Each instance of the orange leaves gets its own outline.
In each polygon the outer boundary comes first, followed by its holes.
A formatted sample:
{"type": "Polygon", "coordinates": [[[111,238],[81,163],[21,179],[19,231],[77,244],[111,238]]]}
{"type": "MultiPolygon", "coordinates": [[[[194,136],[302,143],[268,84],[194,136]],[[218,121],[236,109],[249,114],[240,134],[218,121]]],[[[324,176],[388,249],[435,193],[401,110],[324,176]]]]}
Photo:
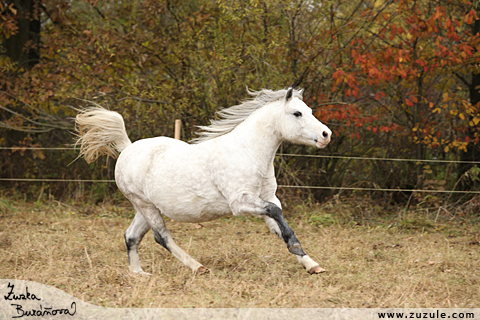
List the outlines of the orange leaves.
{"type": "Polygon", "coordinates": [[[372,77],[373,78],[381,76],[379,71],[375,66],[371,66],[369,67],[368,68],[368,73],[369,77],[372,77]]]}
{"type": "Polygon", "coordinates": [[[337,110],[333,112],[330,113],[330,120],[336,120],[341,121],[345,120],[348,116],[346,110],[342,109],[343,110],[337,110]]]}
{"type": "Polygon", "coordinates": [[[444,15],[443,11],[441,7],[437,6],[436,9],[436,11],[434,15],[433,15],[431,19],[434,21],[439,19],[440,17],[444,15]]]}
{"type": "Polygon", "coordinates": [[[319,120],[330,123],[342,123],[336,130],[336,134],[340,135],[344,134],[351,137],[353,139],[361,139],[361,128],[378,120],[377,116],[365,116],[356,104],[338,104],[332,103],[331,105],[327,105],[316,110],[315,115],[319,120]]]}
{"type": "MultiPolygon", "coordinates": [[[[472,35],[471,28],[466,24],[473,24],[478,15],[472,11],[466,13],[448,2],[439,2],[433,7],[427,8],[426,2],[398,1],[379,15],[377,20],[372,20],[368,30],[358,30],[360,25],[351,25],[355,28],[355,37],[338,49],[341,53],[332,72],[332,97],[341,97],[346,101],[357,103],[356,108],[361,114],[353,115],[350,109],[342,106],[329,114],[330,118],[342,123],[339,129],[352,139],[358,138],[357,133],[364,139],[366,135],[398,135],[410,137],[412,142],[432,149],[443,150],[447,152],[466,150],[469,144],[480,142],[480,137],[467,136],[480,125],[480,108],[474,108],[467,102],[468,86],[461,78],[470,73],[477,58],[475,53],[480,50],[480,35],[472,35]],[[372,113],[381,120],[373,119],[372,113]]],[[[372,19],[366,15],[363,19],[372,19]]]]}
{"type": "Polygon", "coordinates": [[[386,96],[384,92],[382,91],[380,91],[376,93],[374,97],[377,101],[381,99],[381,97],[385,97],[386,96]]]}
{"type": "Polygon", "coordinates": [[[464,15],[463,22],[470,25],[473,23],[474,19],[478,19],[478,17],[475,11],[474,10],[470,10],[465,16],[464,15]]]}
{"type": "Polygon", "coordinates": [[[471,57],[473,54],[472,49],[473,51],[473,47],[466,43],[461,43],[458,45],[459,51],[460,49],[461,54],[464,53],[464,58],[469,57],[471,57]]]}
{"type": "Polygon", "coordinates": [[[405,98],[405,104],[409,107],[413,107],[414,105],[414,104],[418,103],[418,99],[414,94],[410,93],[409,95],[408,93],[408,98],[405,98]]]}
{"type": "Polygon", "coordinates": [[[360,112],[355,105],[345,104],[338,104],[332,103],[331,105],[327,105],[319,109],[315,112],[315,116],[319,119],[323,121],[334,121],[345,122],[349,125],[352,123],[360,123],[361,119],[358,117],[360,112]]]}
{"type": "Polygon", "coordinates": [[[387,133],[391,131],[396,131],[398,128],[399,127],[395,124],[394,124],[390,126],[371,126],[371,125],[367,127],[367,130],[372,132],[376,134],[376,133],[380,133],[383,132],[387,133]]]}
{"type": "Polygon", "coordinates": [[[351,132],[350,137],[352,140],[356,138],[357,140],[361,140],[361,137],[359,133],[358,132],[356,133],[352,133],[351,132]]]}
{"type": "Polygon", "coordinates": [[[342,85],[340,84],[345,84],[349,87],[345,89],[345,96],[350,96],[359,97],[360,93],[359,94],[359,89],[356,84],[356,80],[353,74],[349,74],[344,71],[340,69],[337,69],[333,74],[334,81],[333,82],[332,89],[332,93],[336,91],[338,86],[342,85]]]}
{"type": "Polygon", "coordinates": [[[346,73],[342,70],[341,69],[337,69],[333,74],[333,78],[336,80],[340,79],[340,81],[344,77],[346,73]]]}
{"type": "Polygon", "coordinates": [[[42,102],[46,102],[47,101],[52,97],[54,96],[53,92],[52,90],[48,90],[42,94],[40,99],[42,102]]]}
{"type": "Polygon", "coordinates": [[[359,90],[356,88],[350,89],[352,88],[349,88],[345,90],[345,96],[347,97],[352,96],[356,98],[358,98],[360,95],[359,90]]]}
{"type": "Polygon", "coordinates": [[[2,12],[2,15],[0,15],[0,29],[6,39],[13,35],[17,33],[19,29],[16,19],[17,11],[13,3],[12,3],[7,6],[6,3],[0,2],[0,12],[2,12]]]}

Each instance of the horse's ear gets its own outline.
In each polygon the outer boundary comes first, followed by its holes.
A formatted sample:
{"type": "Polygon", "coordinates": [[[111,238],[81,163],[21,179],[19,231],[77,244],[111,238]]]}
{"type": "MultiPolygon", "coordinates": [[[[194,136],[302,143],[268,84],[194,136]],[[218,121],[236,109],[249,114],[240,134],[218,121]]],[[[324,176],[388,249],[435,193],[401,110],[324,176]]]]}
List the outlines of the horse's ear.
{"type": "Polygon", "coordinates": [[[287,92],[285,97],[285,101],[287,102],[292,98],[293,94],[293,88],[290,87],[287,92]]]}

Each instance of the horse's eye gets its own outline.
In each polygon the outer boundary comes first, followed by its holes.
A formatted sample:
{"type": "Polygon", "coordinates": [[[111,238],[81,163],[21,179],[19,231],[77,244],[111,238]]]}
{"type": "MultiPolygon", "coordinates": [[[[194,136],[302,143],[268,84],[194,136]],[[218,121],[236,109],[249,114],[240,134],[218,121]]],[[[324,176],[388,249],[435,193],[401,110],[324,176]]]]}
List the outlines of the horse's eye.
{"type": "Polygon", "coordinates": [[[301,117],[302,115],[303,114],[299,111],[297,111],[292,114],[296,117],[301,117]]]}

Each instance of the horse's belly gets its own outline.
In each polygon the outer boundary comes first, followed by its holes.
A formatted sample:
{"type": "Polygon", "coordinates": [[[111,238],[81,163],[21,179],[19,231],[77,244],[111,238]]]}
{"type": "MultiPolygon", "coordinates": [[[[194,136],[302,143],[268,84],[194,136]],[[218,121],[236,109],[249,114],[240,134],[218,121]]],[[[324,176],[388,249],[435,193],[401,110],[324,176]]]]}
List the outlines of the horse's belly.
{"type": "Polygon", "coordinates": [[[204,222],[214,220],[232,214],[229,206],[227,202],[221,199],[216,199],[213,201],[202,196],[183,194],[177,198],[179,199],[174,203],[165,203],[165,201],[161,201],[156,204],[163,214],[173,220],[181,222],[204,222]]]}

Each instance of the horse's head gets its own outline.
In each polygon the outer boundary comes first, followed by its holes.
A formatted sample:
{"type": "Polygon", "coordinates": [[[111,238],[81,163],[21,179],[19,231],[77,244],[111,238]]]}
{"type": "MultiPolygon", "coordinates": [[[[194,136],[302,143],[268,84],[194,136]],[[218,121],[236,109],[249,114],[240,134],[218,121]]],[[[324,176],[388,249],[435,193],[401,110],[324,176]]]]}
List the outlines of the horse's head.
{"type": "Polygon", "coordinates": [[[314,117],[312,113],[312,109],[305,104],[301,99],[293,96],[293,89],[289,88],[285,96],[283,111],[281,115],[281,119],[279,129],[284,139],[293,143],[314,146],[318,148],[324,148],[330,141],[332,132],[329,128],[314,117]]]}

